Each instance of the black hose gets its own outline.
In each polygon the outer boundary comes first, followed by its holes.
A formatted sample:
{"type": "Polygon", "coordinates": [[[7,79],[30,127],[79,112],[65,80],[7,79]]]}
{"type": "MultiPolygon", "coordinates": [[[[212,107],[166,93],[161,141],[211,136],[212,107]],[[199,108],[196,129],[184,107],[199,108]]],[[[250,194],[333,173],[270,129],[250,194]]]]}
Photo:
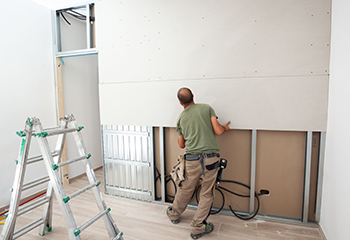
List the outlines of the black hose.
{"type": "MultiPolygon", "coordinates": [[[[215,187],[215,190],[219,191],[222,197],[222,203],[219,209],[217,210],[213,210],[211,206],[210,214],[214,215],[215,214],[219,213],[223,208],[225,204],[225,198],[223,193],[219,188],[215,187]]],[[[197,203],[198,205],[199,201],[199,190],[201,187],[201,185],[198,185],[195,190],[194,193],[191,198],[192,199],[195,194],[197,203]]]]}
{"type": "MultiPolygon", "coordinates": [[[[223,193],[221,189],[227,192],[240,197],[250,197],[250,195],[244,195],[236,193],[216,184],[215,189],[219,191],[222,196],[223,202],[219,209],[217,210],[213,210],[211,209],[209,214],[214,214],[212,215],[219,213],[223,208],[225,204],[225,198],[223,193]]],[[[239,214],[234,211],[231,206],[230,204],[229,207],[232,213],[238,218],[242,220],[249,220],[253,218],[258,214],[260,207],[260,201],[257,193],[254,193],[254,195],[257,200],[257,207],[256,211],[252,214],[248,215],[239,214]]],[[[174,199],[177,192],[177,189],[176,184],[170,175],[165,175],[165,181],[166,185],[170,180],[173,183],[175,191],[175,195],[173,196],[166,193],[166,201],[170,202],[172,203],[174,199]]],[[[237,184],[245,187],[249,189],[250,191],[250,187],[247,185],[236,181],[230,180],[226,180],[218,179],[218,182],[224,182],[237,184]]],[[[197,203],[198,204],[199,203],[199,199],[197,195],[198,195],[201,185],[200,183],[195,189],[191,197],[191,200],[195,195],[197,203]]],[[[161,180],[161,174],[160,174],[158,169],[156,167],[156,172],[158,175],[154,181],[161,180]]]]}
{"type": "MultiPolygon", "coordinates": [[[[255,193],[254,192],[255,198],[256,198],[258,203],[257,210],[251,215],[242,215],[235,212],[231,207],[231,205],[229,205],[229,207],[232,213],[237,217],[242,220],[249,220],[255,217],[257,214],[260,208],[260,201],[257,194],[255,193]]],[[[233,192],[223,187],[219,186],[217,187],[221,189],[222,189],[232,194],[242,197],[250,197],[250,195],[241,195],[233,192]]],[[[236,183],[238,184],[246,187],[250,189],[251,188],[241,183],[236,183]]],[[[228,182],[230,182],[229,180],[225,180],[228,182]]],[[[231,181],[233,182],[235,182],[236,181],[231,181]]]]}

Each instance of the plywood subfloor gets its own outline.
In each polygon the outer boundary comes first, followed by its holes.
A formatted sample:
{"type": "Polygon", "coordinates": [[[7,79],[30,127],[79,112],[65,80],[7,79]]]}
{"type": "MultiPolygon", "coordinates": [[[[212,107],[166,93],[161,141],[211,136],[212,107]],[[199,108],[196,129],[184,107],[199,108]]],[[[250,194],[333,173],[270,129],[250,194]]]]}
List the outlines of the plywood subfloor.
{"type": "MultiPolygon", "coordinates": [[[[111,213],[118,227],[124,234],[124,240],[190,240],[190,222],[195,210],[191,209],[187,209],[182,216],[179,224],[175,225],[170,222],[166,215],[167,206],[162,204],[144,202],[111,196],[103,195],[108,207],[112,208],[111,213]]],[[[209,221],[213,223],[215,227],[213,232],[209,235],[202,237],[203,240],[253,240],[260,239],[264,240],[268,239],[281,240],[285,239],[292,240],[296,239],[311,240],[323,240],[322,236],[317,228],[299,226],[259,220],[242,221],[233,216],[222,214],[210,216],[209,221]]],[[[92,198],[92,193],[88,191],[70,201],[70,205],[74,216],[78,226],[80,226],[98,213],[97,207],[92,198]]],[[[38,229],[33,230],[20,238],[19,239],[33,240],[40,239],[44,240],[53,239],[57,240],[68,239],[67,228],[55,197],[53,211],[53,230],[42,237],[38,235],[38,229]]],[[[109,239],[102,220],[99,220],[81,233],[81,238],[88,240],[96,240],[109,239]]],[[[31,221],[40,217],[43,211],[39,208],[18,218],[16,228],[23,226],[31,221]]],[[[70,194],[88,185],[86,176],[73,179],[70,185],[65,188],[67,194],[70,194]]],[[[103,170],[99,169],[96,173],[97,180],[103,181],[103,170]]],[[[4,226],[0,225],[0,232],[4,226]]]]}

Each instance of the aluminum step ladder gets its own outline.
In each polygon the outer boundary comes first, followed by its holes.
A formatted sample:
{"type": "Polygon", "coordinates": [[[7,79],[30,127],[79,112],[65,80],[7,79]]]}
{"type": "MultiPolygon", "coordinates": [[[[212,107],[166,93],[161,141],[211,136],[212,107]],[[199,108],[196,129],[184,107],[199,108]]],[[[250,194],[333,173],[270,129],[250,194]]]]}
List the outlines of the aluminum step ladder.
{"type": "Polygon", "coordinates": [[[102,217],[110,239],[116,240],[118,239],[123,240],[123,233],[119,231],[103,199],[99,186],[100,182],[97,181],[89,160],[91,156],[86,150],[81,133],[82,127],[77,126],[73,114],[62,117],[60,126],[52,128],[43,129],[40,121],[37,117],[28,118],[26,122],[24,131],[16,132],[21,138],[19,154],[16,163],[16,172],[13,186],[9,211],[7,215],[6,221],[0,236],[0,240],[8,240],[16,239],[35,228],[40,226],[39,231],[39,235],[43,236],[46,232],[50,232],[52,228],[52,192],[56,192],[55,193],[67,227],[70,240],[81,240],[80,233],[102,217]],[[85,165],[86,173],[89,183],[86,187],[68,196],[66,195],[59,176],[61,166],[80,161],[85,165]],[[69,204],[69,200],[90,189],[92,189],[93,194],[100,212],[94,217],[81,226],[77,227],[69,204]],[[44,161],[48,174],[48,176],[23,184],[26,168],[26,166],[39,161],[44,161]],[[21,192],[48,182],[48,186],[45,195],[28,204],[19,207],[21,192]],[[77,146],[80,157],[75,158],[61,163],[61,156],[67,133],[72,133],[77,146]],[[16,221],[17,217],[34,209],[44,204],[42,217],[30,223],[15,231],[16,221]],[[41,154],[28,158],[29,150],[32,137],[37,137],[41,154]],[[51,151],[47,138],[50,136],[57,136],[56,151],[51,151]]]}

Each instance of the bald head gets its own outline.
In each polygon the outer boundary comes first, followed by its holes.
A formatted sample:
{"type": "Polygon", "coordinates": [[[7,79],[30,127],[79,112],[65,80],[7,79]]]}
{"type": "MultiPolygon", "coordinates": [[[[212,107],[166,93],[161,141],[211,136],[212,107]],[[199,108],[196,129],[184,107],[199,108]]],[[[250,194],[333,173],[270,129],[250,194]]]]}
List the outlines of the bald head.
{"type": "Polygon", "coordinates": [[[186,106],[193,102],[193,95],[190,89],[188,88],[180,88],[178,91],[177,96],[180,102],[185,106],[186,106]]]}

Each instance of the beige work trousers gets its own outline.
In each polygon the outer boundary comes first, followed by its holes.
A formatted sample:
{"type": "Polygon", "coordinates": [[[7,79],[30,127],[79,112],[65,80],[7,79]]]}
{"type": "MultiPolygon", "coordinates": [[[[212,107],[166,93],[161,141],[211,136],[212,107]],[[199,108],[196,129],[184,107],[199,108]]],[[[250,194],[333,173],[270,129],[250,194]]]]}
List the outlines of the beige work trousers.
{"type": "MultiPolygon", "coordinates": [[[[185,179],[182,183],[182,187],[178,188],[172,207],[172,211],[168,213],[170,220],[174,220],[179,219],[180,215],[185,211],[187,205],[190,201],[195,188],[198,184],[199,179],[202,173],[202,168],[198,159],[193,161],[185,161],[185,179]]],[[[192,220],[191,227],[192,225],[192,234],[199,234],[205,231],[205,225],[202,223],[207,220],[210,211],[214,196],[213,195],[214,186],[217,176],[218,168],[211,170],[207,170],[205,167],[205,176],[202,178],[200,194],[200,199],[197,210],[192,220]]],[[[205,166],[212,164],[220,160],[218,157],[212,157],[203,159],[205,166]]]]}

